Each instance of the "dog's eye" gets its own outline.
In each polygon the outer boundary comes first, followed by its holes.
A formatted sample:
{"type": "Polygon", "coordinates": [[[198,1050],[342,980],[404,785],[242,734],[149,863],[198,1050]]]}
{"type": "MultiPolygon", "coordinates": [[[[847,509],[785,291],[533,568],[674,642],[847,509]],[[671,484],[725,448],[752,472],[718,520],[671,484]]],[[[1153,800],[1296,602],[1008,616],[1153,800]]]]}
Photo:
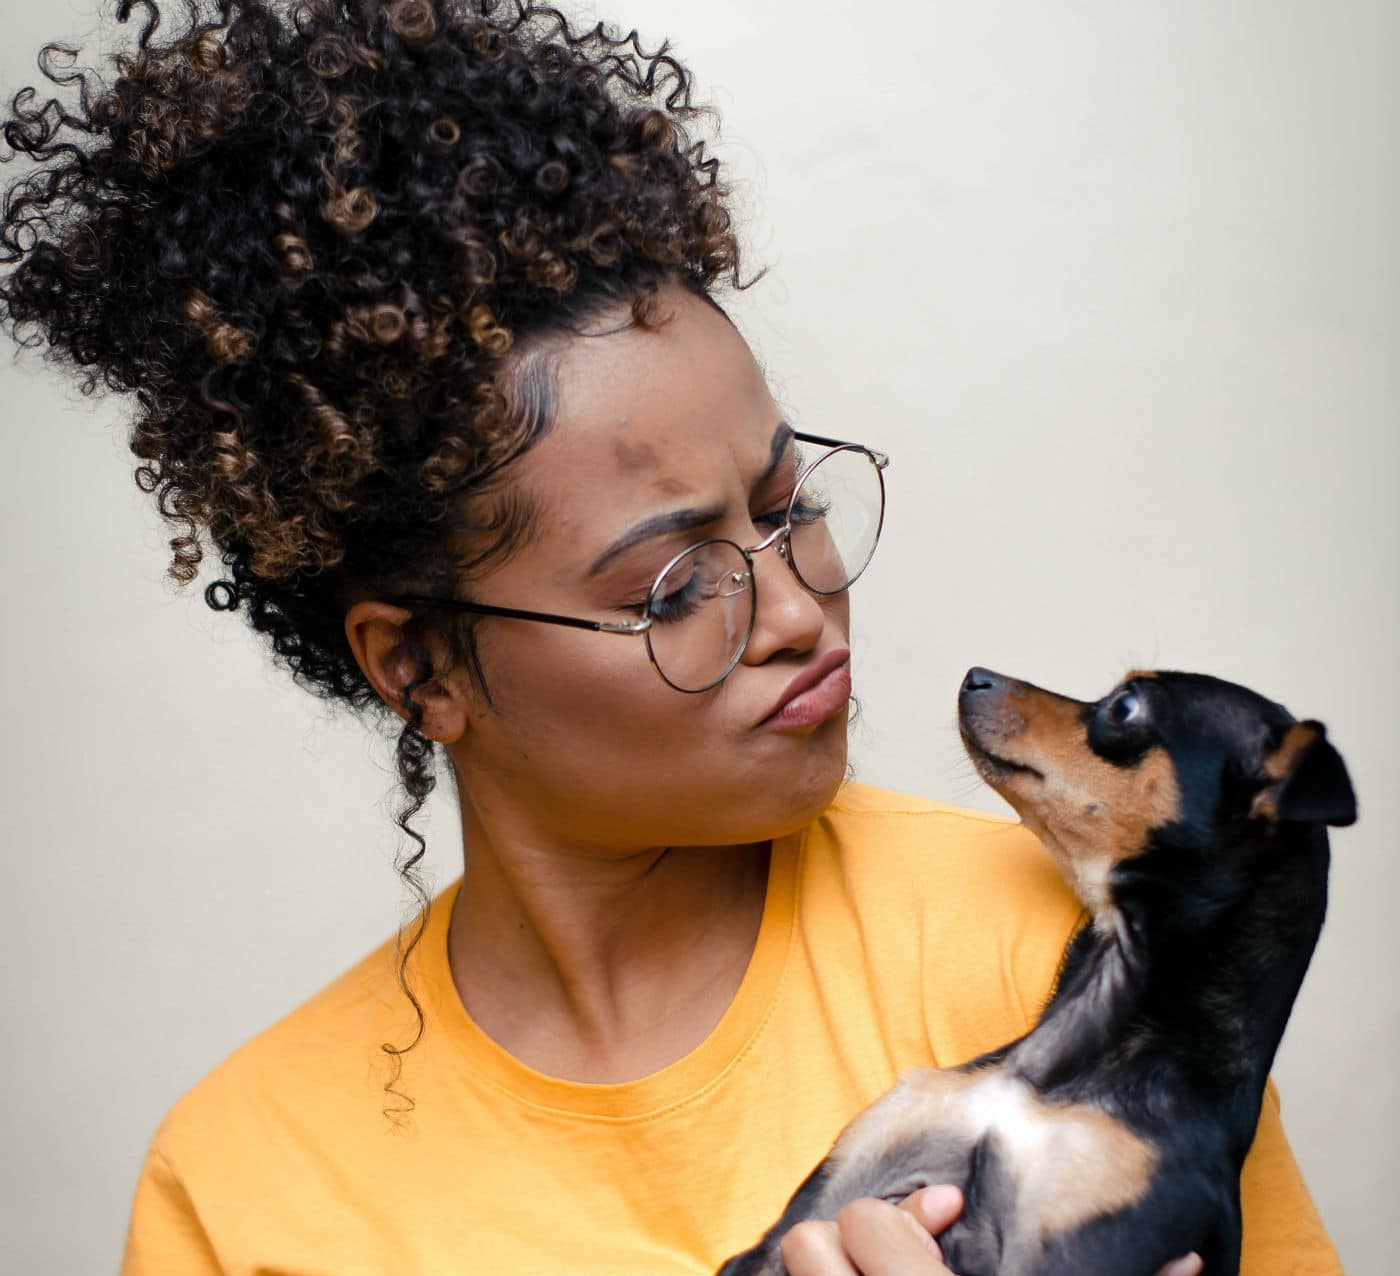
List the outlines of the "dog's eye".
{"type": "Polygon", "coordinates": [[[1135,690],[1129,688],[1120,693],[1107,707],[1106,716],[1108,722],[1115,726],[1121,726],[1140,721],[1145,717],[1146,709],[1143,699],[1135,690]]]}

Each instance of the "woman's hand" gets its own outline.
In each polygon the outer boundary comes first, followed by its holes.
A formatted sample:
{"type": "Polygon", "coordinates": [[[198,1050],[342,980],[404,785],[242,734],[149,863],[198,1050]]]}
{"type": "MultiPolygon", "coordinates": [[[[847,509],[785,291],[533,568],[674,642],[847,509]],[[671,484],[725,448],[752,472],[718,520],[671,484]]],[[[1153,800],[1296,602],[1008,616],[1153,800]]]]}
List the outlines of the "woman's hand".
{"type": "Polygon", "coordinates": [[[963,1205],[961,1192],[953,1186],[932,1186],[913,1193],[897,1206],[871,1197],[850,1202],[833,1222],[812,1220],[797,1224],[784,1235],[780,1249],[790,1276],[951,1276],[943,1262],[935,1237],[956,1219],[963,1205]]]}
{"type": "MultiPolygon", "coordinates": [[[[939,1185],[919,1190],[896,1206],[877,1199],[858,1199],[844,1208],[835,1222],[809,1221],[798,1224],[787,1232],[781,1243],[782,1256],[790,1276],[954,1276],[942,1261],[936,1238],[962,1212],[962,1195],[955,1186],[939,1185]]],[[[1167,1264],[1157,1276],[1199,1276],[1203,1262],[1194,1252],[1167,1264]]]]}

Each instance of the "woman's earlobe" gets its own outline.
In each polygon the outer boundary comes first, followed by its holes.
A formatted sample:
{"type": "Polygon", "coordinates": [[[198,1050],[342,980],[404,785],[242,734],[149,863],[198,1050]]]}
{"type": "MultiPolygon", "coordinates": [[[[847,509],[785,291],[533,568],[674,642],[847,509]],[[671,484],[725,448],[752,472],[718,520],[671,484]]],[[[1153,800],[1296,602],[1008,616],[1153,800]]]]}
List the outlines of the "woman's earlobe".
{"type": "Polygon", "coordinates": [[[467,707],[454,680],[440,673],[440,653],[433,648],[441,646],[410,634],[406,626],[412,614],[406,608],[368,599],[354,604],[346,613],[344,625],[348,644],[359,668],[384,703],[407,722],[413,720],[415,708],[422,712],[416,727],[423,736],[442,743],[453,743],[464,733],[468,720],[467,707]]]}

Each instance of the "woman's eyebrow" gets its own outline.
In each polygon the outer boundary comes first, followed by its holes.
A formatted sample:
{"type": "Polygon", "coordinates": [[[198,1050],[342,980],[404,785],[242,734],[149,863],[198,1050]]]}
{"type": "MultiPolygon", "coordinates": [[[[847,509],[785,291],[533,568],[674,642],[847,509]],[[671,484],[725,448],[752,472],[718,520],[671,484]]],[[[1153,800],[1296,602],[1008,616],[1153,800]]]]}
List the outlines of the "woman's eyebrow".
{"type": "MultiPolygon", "coordinates": [[[[598,557],[588,570],[587,577],[595,576],[619,555],[641,542],[659,535],[702,526],[723,516],[724,510],[722,506],[696,507],[667,512],[647,518],[629,529],[598,557]]],[[[751,491],[754,495],[779,470],[794,432],[786,422],[780,422],[771,440],[769,458],[764,469],[753,482],[751,491]]]]}
{"type": "Polygon", "coordinates": [[[751,487],[751,496],[756,496],[758,492],[778,471],[786,454],[788,445],[795,433],[787,422],[779,422],[770,444],[770,455],[764,469],[757,477],[751,487]]]}

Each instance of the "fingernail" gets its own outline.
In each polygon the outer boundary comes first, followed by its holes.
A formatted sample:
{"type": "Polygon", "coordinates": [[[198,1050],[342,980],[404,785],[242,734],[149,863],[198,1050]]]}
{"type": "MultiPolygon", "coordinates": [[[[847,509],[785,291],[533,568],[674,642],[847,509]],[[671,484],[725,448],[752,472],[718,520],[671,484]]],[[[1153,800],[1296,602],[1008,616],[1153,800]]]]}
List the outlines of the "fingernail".
{"type": "Polygon", "coordinates": [[[961,1207],[962,1194],[957,1187],[950,1185],[933,1185],[923,1190],[921,1197],[921,1207],[929,1213],[941,1215],[961,1207]]]}
{"type": "Polygon", "coordinates": [[[1199,1276],[1203,1268],[1203,1260],[1194,1252],[1182,1258],[1175,1260],[1164,1269],[1160,1276],[1199,1276]]]}

